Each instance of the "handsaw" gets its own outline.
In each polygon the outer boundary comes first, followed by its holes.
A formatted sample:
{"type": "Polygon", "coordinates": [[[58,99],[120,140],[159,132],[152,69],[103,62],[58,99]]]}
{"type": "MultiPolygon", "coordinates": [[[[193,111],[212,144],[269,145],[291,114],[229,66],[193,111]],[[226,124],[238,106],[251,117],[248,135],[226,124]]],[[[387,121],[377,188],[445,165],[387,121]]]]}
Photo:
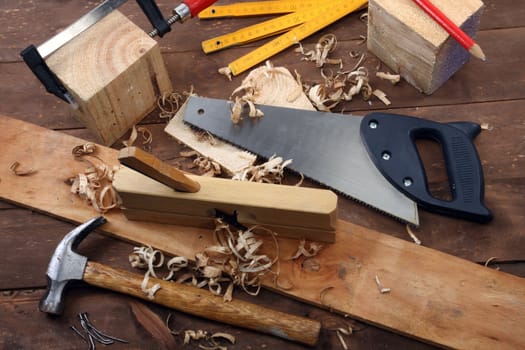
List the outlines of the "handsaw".
{"type": "Polygon", "coordinates": [[[261,105],[257,106],[265,115],[261,118],[246,118],[238,124],[233,124],[230,119],[232,103],[225,100],[214,99],[192,96],[188,100],[183,121],[265,158],[275,155],[292,160],[289,168],[340,193],[411,224],[419,225],[417,205],[432,212],[483,223],[492,220],[492,214],[483,203],[484,191],[483,171],[476,149],[472,142],[482,128],[477,124],[468,122],[440,123],[413,117],[382,113],[372,113],[362,117],[261,105]],[[442,147],[453,198],[449,201],[436,198],[429,192],[424,168],[415,144],[415,139],[432,139],[438,141],[442,147]]]}
{"type": "MultiPolygon", "coordinates": [[[[284,13],[293,12],[286,15],[239,30],[235,32],[223,35],[204,41],[202,47],[204,52],[208,53],[232,46],[243,44],[285,32],[285,33],[245,55],[228,64],[228,69],[231,74],[237,75],[247,70],[320,30],[368,4],[366,0],[338,0],[328,1],[324,0],[313,3],[308,1],[301,5],[297,4],[294,11],[293,6],[297,1],[282,1],[289,5],[278,8],[284,13]]],[[[258,7],[252,3],[244,9],[243,3],[229,5],[225,5],[226,9],[214,6],[207,9],[203,18],[219,17],[222,12],[227,16],[241,16],[257,15],[269,13],[273,14],[277,12],[275,1],[265,2],[266,1],[257,2],[258,7]],[[260,9],[267,9],[266,13],[260,9]]]]}

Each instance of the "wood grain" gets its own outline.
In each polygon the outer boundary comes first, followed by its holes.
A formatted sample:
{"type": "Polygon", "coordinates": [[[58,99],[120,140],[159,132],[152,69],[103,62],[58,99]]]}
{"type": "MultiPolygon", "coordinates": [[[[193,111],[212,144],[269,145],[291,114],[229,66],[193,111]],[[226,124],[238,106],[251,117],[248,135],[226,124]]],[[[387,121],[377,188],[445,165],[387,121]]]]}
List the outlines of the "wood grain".
{"type": "MultiPolygon", "coordinates": [[[[369,17],[367,41],[367,48],[392,70],[400,75],[416,88],[426,94],[431,94],[440,87],[468,61],[470,54],[439,25],[411,0],[404,0],[394,3],[387,0],[371,0],[369,4],[369,17]]],[[[462,1],[459,7],[456,1],[446,0],[440,0],[432,3],[450,18],[452,22],[461,27],[470,36],[474,36],[478,30],[483,7],[483,3],[479,0],[462,1]]]]}
{"type": "Polygon", "coordinates": [[[200,187],[199,183],[189,178],[180,170],[162,161],[153,155],[136,147],[126,147],[120,150],[118,158],[121,164],[125,165],[175,190],[194,193],[199,191],[200,187]]]}
{"type": "MultiPolygon", "coordinates": [[[[513,349],[525,346],[521,331],[525,322],[525,280],[500,272],[427,248],[422,247],[349,223],[339,221],[336,236],[337,244],[327,245],[316,259],[321,269],[304,269],[307,265],[294,261],[282,261],[280,277],[293,284],[294,288],[288,291],[276,290],[282,293],[356,318],[364,321],[429,343],[447,347],[490,349],[513,349]],[[380,294],[374,281],[376,274],[391,293],[380,294]]],[[[96,215],[92,209],[68,193],[61,179],[68,177],[73,169],[83,166],[71,158],[70,150],[82,140],[2,116],[0,126],[5,132],[0,135],[0,140],[6,147],[0,158],[0,196],[20,205],[32,208],[69,221],[82,222],[96,215]],[[17,177],[5,170],[14,159],[23,160],[39,171],[31,177],[17,177]],[[26,147],[16,147],[21,141],[26,147]],[[46,188],[56,188],[52,194],[46,188]],[[31,142],[22,142],[29,138],[31,142]]],[[[108,223],[104,227],[106,233],[128,241],[151,245],[172,254],[191,258],[205,247],[213,243],[212,232],[203,229],[127,221],[119,211],[107,213],[108,223]]],[[[279,242],[281,258],[291,257],[297,247],[297,241],[280,238],[279,242]]],[[[117,151],[100,147],[98,155],[103,159],[117,161],[117,151]]],[[[276,289],[274,285],[268,282],[265,286],[276,289]]]]}
{"type": "Polygon", "coordinates": [[[194,315],[236,326],[274,335],[289,340],[313,346],[318,341],[321,324],[317,321],[262,307],[256,304],[250,303],[235,299],[230,302],[224,302],[221,296],[212,295],[209,291],[186,285],[152,278],[149,279],[148,288],[158,283],[161,287],[154,295],[154,299],[150,300],[147,295],[141,290],[142,276],[123,270],[112,268],[89,260],[84,273],[83,280],[92,285],[144,299],[194,315]]]}
{"type": "Polygon", "coordinates": [[[213,220],[216,216],[216,211],[232,216],[236,216],[238,222],[247,226],[258,225],[290,228],[286,230],[276,230],[283,237],[302,238],[333,243],[337,210],[337,196],[329,190],[242,181],[235,181],[228,179],[191,175],[186,175],[189,179],[200,184],[200,191],[193,193],[185,193],[173,191],[168,187],[131,169],[123,167],[115,175],[113,184],[121,199],[124,208],[134,210],[134,219],[142,211],[144,220],[158,221],[159,215],[150,215],[156,212],[164,215],[173,214],[171,222],[163,220],[161,222],[178,223],[179,216],[192,217],[200,222],[203,218],[213,220]]]}
{"type": "Polygon", "coordinates": [[[157,43],[126,17],[118,11],[114,11],[62,47],[46,59],[47,64],[73,96],[78,106],[73,112],[77,119],[97,136],[100,142],[106,145],[111,145],[131,127],[142,119],[156,107],[157,96],[172,91],[172,85],[157,43]]]}

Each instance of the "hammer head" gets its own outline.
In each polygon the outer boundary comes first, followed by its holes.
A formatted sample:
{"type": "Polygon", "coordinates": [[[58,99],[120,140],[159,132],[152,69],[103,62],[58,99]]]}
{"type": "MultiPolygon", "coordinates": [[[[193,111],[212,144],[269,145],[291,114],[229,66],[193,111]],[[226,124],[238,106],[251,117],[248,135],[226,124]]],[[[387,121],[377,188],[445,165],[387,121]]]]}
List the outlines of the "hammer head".
{"type": "Polygon", "coordinates": [[[106,222],[105,217],[99,216],[88,221],[68,233],[58,245],[54,253],[48,266],[47,275],[46,273],[48,288],[40,303],[39,307],[41,311],[57,315],[62,313],[64,306],[63,299],[63,293],[68,283],[73,280],[82,280],[87,261],[87,258],[78,254],[74,251],[85,237],[92,231],[106,222]]]}

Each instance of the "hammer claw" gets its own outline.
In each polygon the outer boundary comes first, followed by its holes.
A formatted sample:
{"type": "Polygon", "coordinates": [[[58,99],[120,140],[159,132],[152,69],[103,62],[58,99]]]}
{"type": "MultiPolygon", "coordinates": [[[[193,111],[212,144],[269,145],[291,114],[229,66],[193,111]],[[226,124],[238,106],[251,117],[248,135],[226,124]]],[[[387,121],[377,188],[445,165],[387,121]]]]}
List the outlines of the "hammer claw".
{"type": "Polygon", "coordinates": [[[87,263],[87,258],[78,254],[74,251],[85,237],[92,231],[106,222],[104,217],[100,216],[92,219],[82,224],[71,231],[64,237],[57,247],[49,263],[46,276],[47,280],[48,288],[39,305],[40,310],[52,314],[61,314],[63,310],[62,294],[70,280],[81,280],[87,263]]]}

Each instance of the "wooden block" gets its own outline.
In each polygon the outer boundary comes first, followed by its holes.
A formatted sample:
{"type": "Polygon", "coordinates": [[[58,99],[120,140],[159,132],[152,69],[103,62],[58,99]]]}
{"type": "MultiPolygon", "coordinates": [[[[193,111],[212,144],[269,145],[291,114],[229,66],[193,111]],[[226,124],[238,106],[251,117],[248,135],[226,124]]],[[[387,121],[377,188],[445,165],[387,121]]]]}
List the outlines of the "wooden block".
{"type": "Polygon", "coordinates": [[[74,111],[74,116],[99,138],[100,142],[106,145],[110,145],[123,135],[130,127],[138,122],[155,108],[158,95],[173,89],[157,43],[126,17],[116,10],[75,38],[46,59],[47,64],[73,96],[80,107],[74,111]]]}
{"type": "MultiPolygon", "coordinates": [[[[411,0],[370,0],[368,12],[369,16],[367,45],[369,50],[394,71],[399,74],[412,85],[426,94],[431,94],[443,84],[467,62],[471,55],[429,16],[411,0]]],[[[484,6],[481,0],[467,0],[459,2],[454,0],[432,0],[433,4],[437,7],[472,38],[476,34],[484,6]]]]}
{"type": "MultiPolygon", "coordinates": [[[[333,242],[334,238],[337,212],[337,196],[329,190],[290,186],[237,181],[227,179],[190,175],[186,175],[191,179],[199,183],[201,187],[199,191],[194,193],[183,193],[174,191],[170,188],[138,172],[123,166],[116,174],[113,183],[123,203],[123,207],[141,212],[147,211],[152,212],[165,213],[163,221],[157,216],[151,214],[133,217],[138,219],[184,224],[176,220],[179,215],[214,219],[217,210],[230,215],[237,214],[238,221],[246,225],[254,225],[288,227],[295,228],[294,237],[301,236],[301,231],[321,233],[318,237],[311,237],[311,240],[333,242]]],[[[282,236],[290,236],[286,233],[294,230],[283,230],[282,236]]]]}

